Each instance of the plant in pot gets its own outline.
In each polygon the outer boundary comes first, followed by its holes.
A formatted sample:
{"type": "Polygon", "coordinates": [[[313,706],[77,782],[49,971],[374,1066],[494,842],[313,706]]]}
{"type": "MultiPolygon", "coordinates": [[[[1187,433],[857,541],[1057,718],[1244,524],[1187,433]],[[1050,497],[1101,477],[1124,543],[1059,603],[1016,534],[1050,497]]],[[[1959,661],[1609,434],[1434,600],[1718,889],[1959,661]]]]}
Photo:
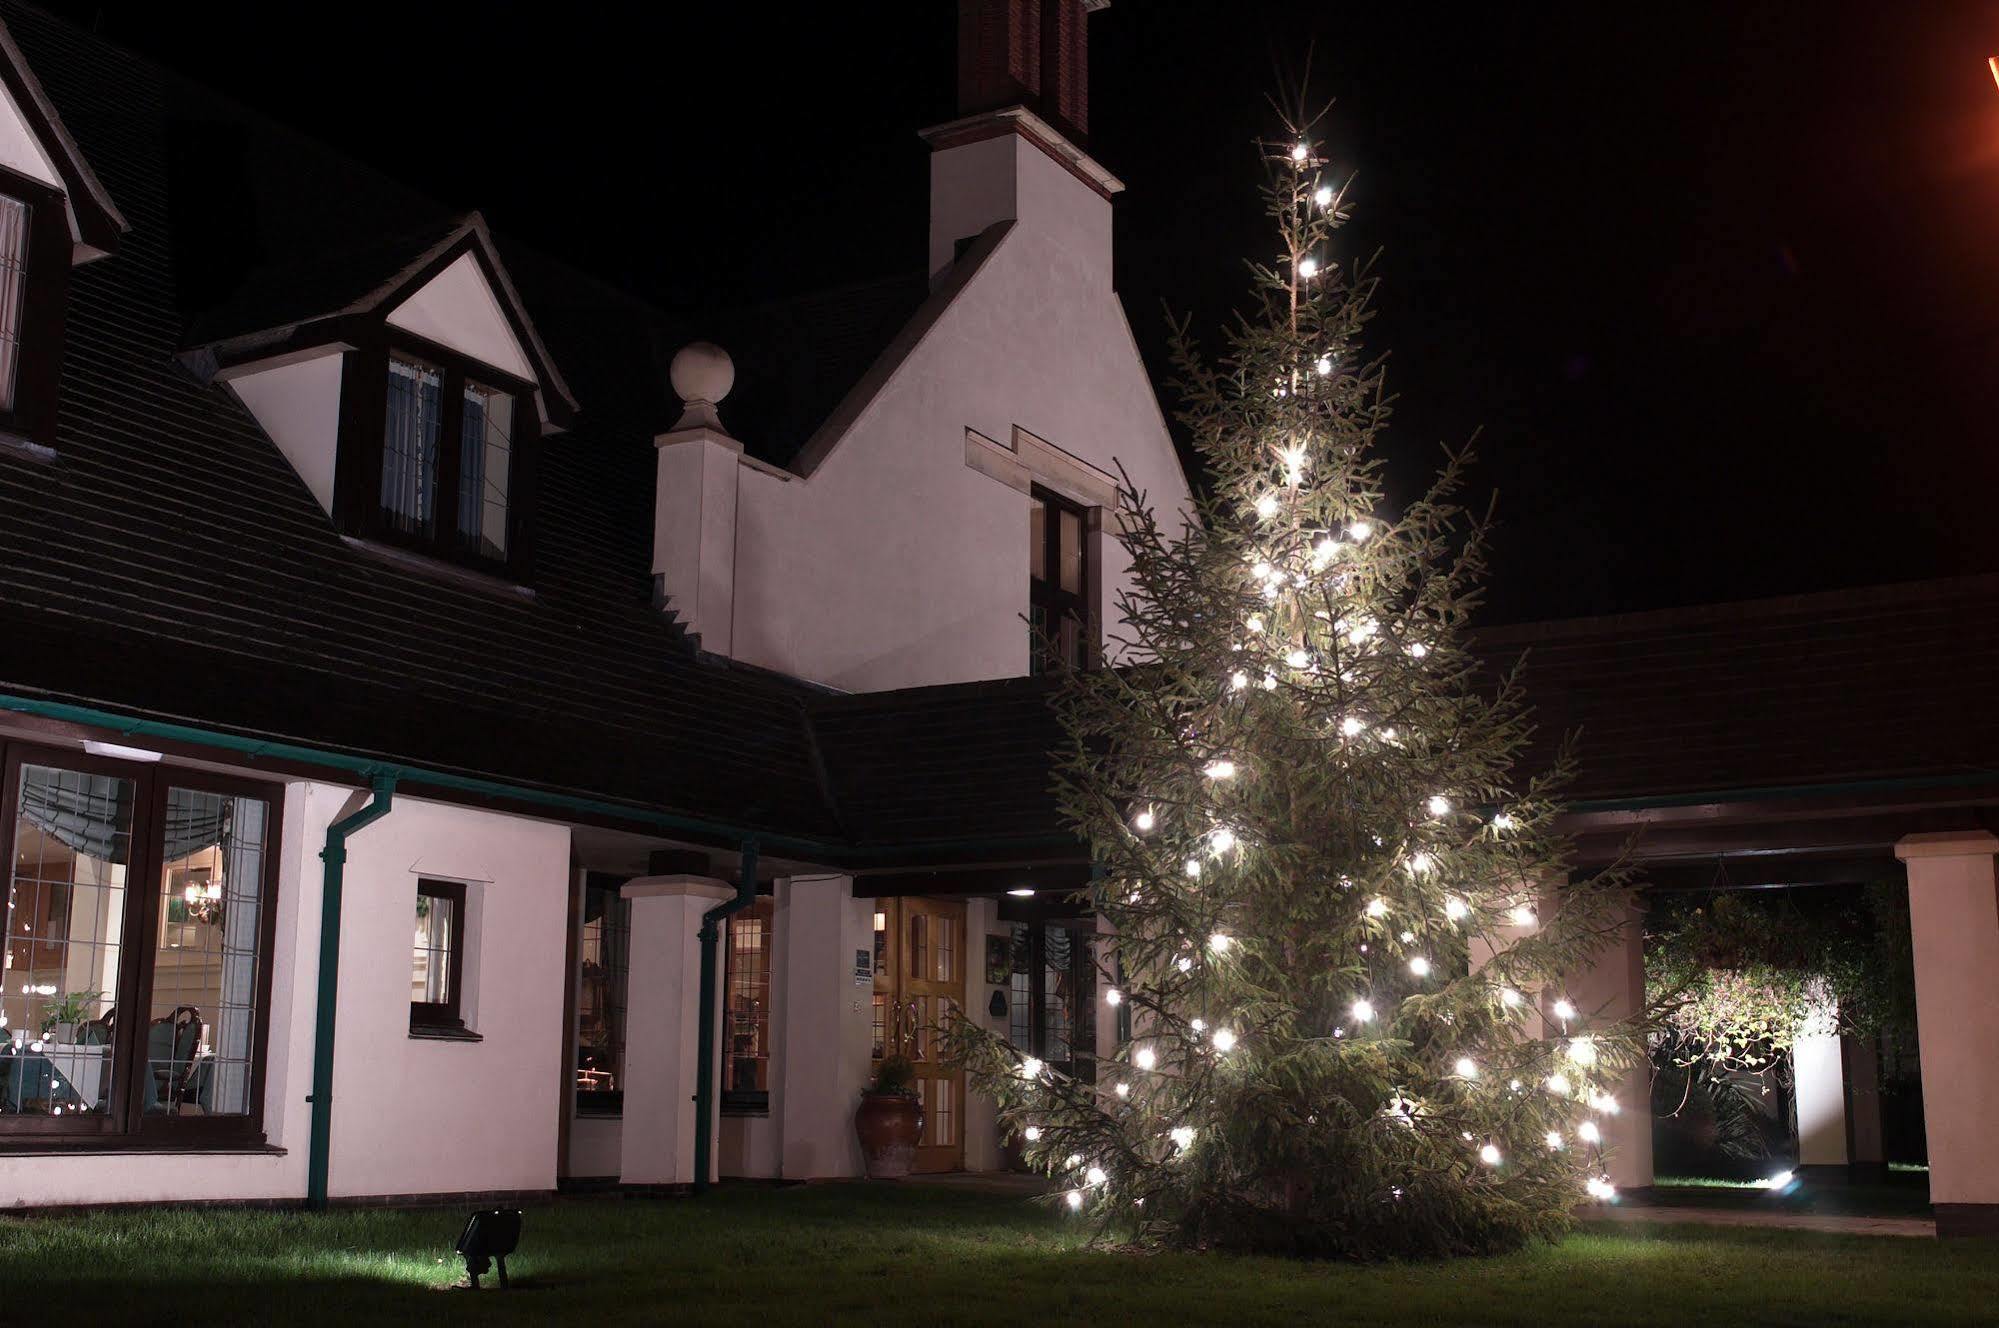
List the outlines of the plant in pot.
{"type": "Polygon", "coordinates": [[[924,1114],[914,1088],[914,1066],[905,1056],[891,1055],[879,1062],[874,1083],[862,1092],[862,1100],[855,1114],[855,1130],[863,1152],[866,1174],[870,1179],[898,1179],[908,1175],[912,1168],[915,1149],[922,1133],[924,1114]]]}
{"type": "Polygon", "coordinates": [[[52,1036],[57,1042],[67,1044],[75,1041],[76,1027],[85,1021],[90,1005],[105,994],[101,991],[80,991],[67,993],[58,1001],[46,1007],[42,1020],[41,1031],[45,1038],[52,1036]]]}

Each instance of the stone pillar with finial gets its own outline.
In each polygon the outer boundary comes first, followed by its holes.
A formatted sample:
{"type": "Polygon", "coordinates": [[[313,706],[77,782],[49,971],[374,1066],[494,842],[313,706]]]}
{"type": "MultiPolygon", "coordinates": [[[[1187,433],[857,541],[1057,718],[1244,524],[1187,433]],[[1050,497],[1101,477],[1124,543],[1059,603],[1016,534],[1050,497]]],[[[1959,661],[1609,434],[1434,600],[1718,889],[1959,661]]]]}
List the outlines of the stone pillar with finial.
{"type": "Polygon", "coordinates": [[[718,408],[733,386],[735,370],[728,352],[710,342],[694,342],[678,350],[670,365],[670,383],[685,407],[673,429],[655,438],[657,454],[653,569],[657,602],[676,613],[704,650],[723,655],[732,655],[737,500],[742,444],[725,432],[718,408]]]}

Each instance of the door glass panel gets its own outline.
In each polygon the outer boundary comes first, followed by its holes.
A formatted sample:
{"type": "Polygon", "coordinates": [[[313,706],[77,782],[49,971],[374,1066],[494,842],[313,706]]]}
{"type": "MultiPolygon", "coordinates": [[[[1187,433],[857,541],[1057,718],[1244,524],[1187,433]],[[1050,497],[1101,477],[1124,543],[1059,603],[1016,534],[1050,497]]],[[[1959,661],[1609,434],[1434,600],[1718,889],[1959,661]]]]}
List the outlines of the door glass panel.
{"type": "Polygon", "coordinates": [[[14,814],[14,860],[9,864],[4,956],[0,968],[0,1114],[51,1116],[106,1113],[115,1099],[111,1047],[119,985],[136,788],[132,780],[24,764],[14,814]]]}
{"type": "Polygon", "coordinates": [[[935,963],[934,980],[945,982],[955,981],[956,975],[956,925],[950,918],[939,918],[934,941],[935,963]]]}
{"type": "Polygon", "coordinates": [[[929,916],[919,911],[912,911],[909,920],[909,953],[907,971],[911,977],[921,979],[928,976],[929,953],[929,916]]]}
{"type": "Polygon", "coordinates": [[[245,1115],[250,1111],[261,937],[268,805],[260,799],[171,787],[167,794],[159,922],[146,1041],[149,1084],[144,1087],[144,1111],[154,1115],[245,1115]]]}
{"type": "Polygon", "coordinates": [[[879,991],[872,996],[872,1057],[878,1061],[886,1055],[887,1016],[889,997],[879,991]]]}

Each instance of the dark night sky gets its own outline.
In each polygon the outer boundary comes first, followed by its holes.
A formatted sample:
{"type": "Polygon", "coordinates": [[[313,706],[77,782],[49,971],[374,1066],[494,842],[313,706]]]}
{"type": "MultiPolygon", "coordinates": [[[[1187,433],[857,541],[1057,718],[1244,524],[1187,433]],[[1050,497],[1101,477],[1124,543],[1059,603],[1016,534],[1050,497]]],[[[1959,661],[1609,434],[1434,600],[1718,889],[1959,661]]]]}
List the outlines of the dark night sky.
{"type": "MultiPolygon", "coordinates": [[[[1262,246],[1251,138],[1271,128],[1264,96],[1314,48],[1313,87],[1337,100],[1327,133],[1334,160],[1357,174],[1351,252],[1380,251],[1384,285],[1372,346],[1388,350],[1401,403],[1391,445],[1399,495],[1412,493],[1440,443],[1482,430],[1480,481],[1500,495],[1493,606],[1506,619],[1631,609],[1995,569],[1987,514],[1999,472],[1999,94],[1983,62],[1999,48],[1999,4],[1774,3],[1508,6],[1119,0],[1092,21],[1094,154],[1130,186],[1118,205],[1119,285],[1151,365],[1162,366],[1163,300],[1211,327],[1239,297],[1242,258],[1262,246]]],[[[920,267],[925,219],[925,154],[913,131],[951,115],[953,4],[910,1],[869,5],[608,6],[341,5],[342,28],[303,38],[268,4],[123,8],[61,3],[58,10],[599,273],[679,308],[920,267]]]]}

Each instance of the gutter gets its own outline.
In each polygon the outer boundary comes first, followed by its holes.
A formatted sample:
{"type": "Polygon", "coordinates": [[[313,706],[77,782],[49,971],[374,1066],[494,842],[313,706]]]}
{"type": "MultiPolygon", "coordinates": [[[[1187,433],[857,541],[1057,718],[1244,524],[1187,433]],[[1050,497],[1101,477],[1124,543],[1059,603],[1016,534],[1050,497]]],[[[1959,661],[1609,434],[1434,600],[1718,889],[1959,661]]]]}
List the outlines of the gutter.
{"type": "Polygon", "coordinates": [[[718,947],[722,921],[752,904],[756,897],[759,844],[754,838],[745,840],[741,848],[736,895],[704,911],[698,932],[700,988],[696,1087],[693,1192],[698,1196],[708,1191],[712,1148],[716,1048],[718,947]]]}
{"type": "Polygon", "coordinates": [[[311,1106],[307,1196],[307,1208],[322,1212],[327,1206],[339,952],[347,837],[390,813],[397,776],[392,773],[380,773],[372,781],[373,797],[367,804],[329,826],[321,856],[324,862],[312,1090],[307,1099],[311,1106]]]}

